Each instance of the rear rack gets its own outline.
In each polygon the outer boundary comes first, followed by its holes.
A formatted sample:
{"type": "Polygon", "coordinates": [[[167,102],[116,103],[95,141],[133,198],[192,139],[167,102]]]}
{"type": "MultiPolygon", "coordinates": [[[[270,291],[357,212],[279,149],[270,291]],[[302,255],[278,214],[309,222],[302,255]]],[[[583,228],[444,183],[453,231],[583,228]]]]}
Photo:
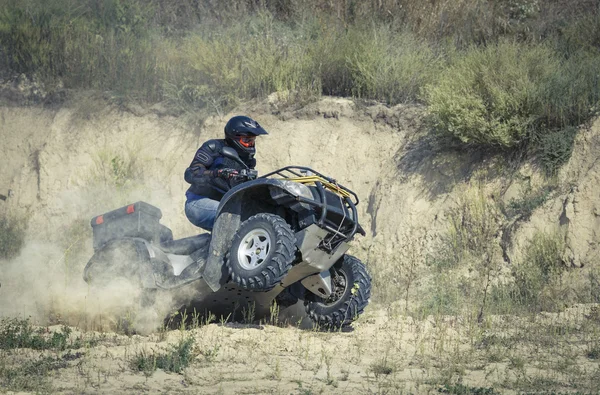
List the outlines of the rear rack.
{"type": "MultiPolygon", "coordinates": [[[[314,184],[320,196],[321,202],[301,196],[296,197],[297,201],[321,208],[321,215],[317,222],[318,226],[333,234],[327,244],[330,246],[335,246],[343,241],[350,241],[359,229],[358,216],[356,206],[359,202],[358,196],[354,192],[340,184],[335,180],[307,167],[295,166],[288,166],[259,177],[262,178],[275,177],[305,184],[314,184]],[[326,189],[339,196],[351,212],[354,224],[350,229],[345,229],[341,226],[337,229],[331,226],[331,222],[326,220],[327,216],[328,208],[326,189]]],[[[360,233],[364,235],[364,232],[361,227],[360,233]]]]}

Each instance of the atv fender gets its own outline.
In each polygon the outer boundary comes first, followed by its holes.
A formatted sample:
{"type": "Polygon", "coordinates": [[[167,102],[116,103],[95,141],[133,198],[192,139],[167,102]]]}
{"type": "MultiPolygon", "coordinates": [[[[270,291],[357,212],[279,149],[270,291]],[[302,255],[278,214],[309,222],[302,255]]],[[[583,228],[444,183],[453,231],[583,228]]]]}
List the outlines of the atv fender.
{"type": "Polygon", "coordinates": [[[296,209],[302,209],[303,203],[299,203],[295,198],[303,190],[294,183],[283,180],[259,178],[239,185],[233,188],[225,194],[220,203],[217,212],[217,217],[212,232],[212,237],[209,249],[209,253],[202,277],[214,292],[218,291],[227,280],[228,275],[224,260],[236,232],[240,227],[242,220],[258,213],[257,208],[252,202],[270,201],[273,205],[296,209]],[[246,196],[250,196],[252,200],[248,200],[246,196]]]}
{"type": "Polygon", "coordinates": [[[224,263],[224,259],[227,252],[231,245],[235,232],[239,229],[241,222],[241,200],[243,193],[229,200],[219,209],[217,218],[212,231],[212,237],[207,260],[202,277],[214,292],[218,291],[227,280],[227,270],[224,263]]]}

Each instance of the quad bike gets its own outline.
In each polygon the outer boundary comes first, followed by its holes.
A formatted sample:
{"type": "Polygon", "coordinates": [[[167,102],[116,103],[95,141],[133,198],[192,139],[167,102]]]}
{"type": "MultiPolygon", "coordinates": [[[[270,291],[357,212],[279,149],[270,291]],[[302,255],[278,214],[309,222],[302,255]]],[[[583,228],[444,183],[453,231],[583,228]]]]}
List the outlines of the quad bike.
{"type": "MultiPolygon", "coordinates": [[[[358,222],[356,194],[334,180],[306,167],[288,166],[258,178],[255,171],[246,168],[239,174],[245,181],[229,190],[221,200],[212,233],[174,240],[170,229],[160,223],[161,210],[141,201],[92,218],[94,253],[84,270],[84,280],[92,285],[112,282],[117,278],[126,278],[141,289],[141,305],[152,306],[157,290],[176,292],[187,288],[186,295],[192,295],[189,304],[200,306],[201,310],[227,316],[251,304],[256,318],[267,316],[274,301],[284,306],[303,301],[307,315],[321,327],[333,329],[348,325],[360,315],[368,303],[371,290],[371,279],[363,263],[358,259],[346,253],[350,242],[357,233],[366,234],[358,222]]],[[[221,154],[243,165],[234,149],[225,147],[221,154]]]]}

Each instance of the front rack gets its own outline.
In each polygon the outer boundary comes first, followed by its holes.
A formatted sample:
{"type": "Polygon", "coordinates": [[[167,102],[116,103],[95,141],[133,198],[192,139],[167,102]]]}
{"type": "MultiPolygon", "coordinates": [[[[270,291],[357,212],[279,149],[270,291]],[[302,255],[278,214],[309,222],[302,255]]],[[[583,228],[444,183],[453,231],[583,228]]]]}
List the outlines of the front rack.
{"type": "Polygon", "coordinates": [[[359,230],[364,236],[364,231],[359,226],[356,206],[359,202],[358,196],[354,192],[340,184],[335,180],[307,167],[295,166],[288,166],[264,175],[259,178],[266,178],[274,176],[291,181],[307,184],[314,184],[319,192],[321,202],[301,196],[296,197],[298,201],[321,208],[321,215],[318,220],[318,224],[321,228],[325,229],[333,235],[328,244],[337,244],[337,242],[331,243],[335,240],[340,242],[344,240],[350,241],[359,230]],[[338,195],[344,201],[347,208],[351,211],[354,224],[351,228],[341,232],[341,227],[336,229],[327,223],[327,217],[328,207],[326,195],[326,189],[338,195]]]}
{"type": "Polygon", "coordinates": [[[326,176],[308,167],[296,166],[288,166],[262,176],[261,178],[267,178],[276,175],[280,177],[305,184],[315,184],[320,182],[325,188],[345,198],[353,198],[353,205],[359,205],[359,198],[355,193],[346,187],[338,183],[336,180],[326,176]]]}

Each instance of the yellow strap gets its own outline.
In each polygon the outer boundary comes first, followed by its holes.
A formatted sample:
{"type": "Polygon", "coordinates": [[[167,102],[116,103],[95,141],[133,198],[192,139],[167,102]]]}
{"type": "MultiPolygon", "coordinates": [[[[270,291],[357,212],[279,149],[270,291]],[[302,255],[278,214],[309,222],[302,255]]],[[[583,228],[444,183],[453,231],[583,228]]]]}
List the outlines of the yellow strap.
{"type": "Polygon", "coordinates": [[[324,187],[337,194],[345,198],[351,197],[350,193],[336,185],[318,176],[306,176],[302,177],[290,178],[287,180],[297,182],[304,184],[313,184],[317,182],[321,182],[324,187]]]}

